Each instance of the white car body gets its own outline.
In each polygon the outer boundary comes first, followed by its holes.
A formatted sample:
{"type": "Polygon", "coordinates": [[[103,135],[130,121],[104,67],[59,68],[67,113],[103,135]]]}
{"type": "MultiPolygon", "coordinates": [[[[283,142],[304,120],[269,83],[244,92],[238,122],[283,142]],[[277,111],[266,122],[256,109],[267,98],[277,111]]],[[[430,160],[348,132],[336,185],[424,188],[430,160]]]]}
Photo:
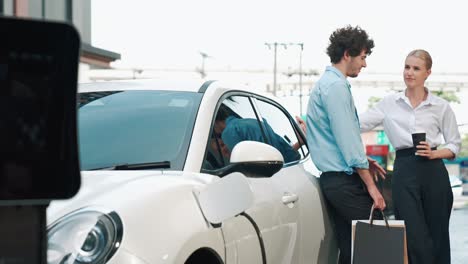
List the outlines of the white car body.
{"type": "MultiPolygon", "coordinates": [[[[201,171],[214,118],[214,114],[221,99],[231,92],[240,93],[246,96],[254,95],[259,98],[268,99],[241,86],[233,86],[216,82],[204,82],[199,81],[179,83],[140,80],[138,81],[106,82],[81,85],[80,92],[94,92],[120,90],[172,90],[198,92],[203,93],[195,120],[183,169],[179,171],[162,169],[146,170],[104,170],[82,171],[82,185],[77,195],[71,199],[52,202],[47,211],[48,219],[49,242],[58,239],[58,244],[74,243],[75,236],[81,236],[81,242],[87,237],[87,230],[82,234],[70,232],[61,234],[61,238],[52,238],[52,230],[60,235],[59,224],[69,215],[77,212],[96,211],[105,214],[111,211],[120,217],[122,227],[119,240],[105,259],[108,264],[193,263],[191,256],[197,261],[204,260],[208,263],[262,263],[262,250],[254,226],[243,215],[219,216],[222,222],[218,224],[214,223],[205,215],[198,196],[208,186],[224,178],[201,171]]],[[[271,177],[246,177],[252,195],[252,204],[244,211],[253,219],[260,230],[264,244],[267,263],[337,263],[338,249],[317,178],[303,167],[312,167],[309,154],[293,165],[285,166],[271,177]]],[[[242,206],[237,199],[227,200],[227,206],[242,206]]],[[[82,242],[69,248],[79,251],[82,242]]],[[[69,257],[76,258],[77,252],[70,252],[69,257]]]]}

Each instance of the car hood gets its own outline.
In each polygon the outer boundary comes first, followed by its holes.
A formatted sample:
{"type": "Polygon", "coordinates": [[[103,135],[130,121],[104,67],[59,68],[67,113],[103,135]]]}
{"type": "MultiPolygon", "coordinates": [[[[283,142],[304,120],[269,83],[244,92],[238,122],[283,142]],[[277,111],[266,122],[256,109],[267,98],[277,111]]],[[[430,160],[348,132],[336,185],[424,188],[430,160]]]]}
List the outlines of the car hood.
{"type": "Polygon", "coordinates": [[[59,218],[71,212],[84,207],[92,207],[105,210],[106,209],[115,210],[129,203],[137,201],[145,196],[151,195],[153,197],[178,187],[185,188],[205,185],[213,180],[214,176],[197,173],[190,173],[179,171],[81,171],[81,186],[79,191],[72,199],[52,201],[47,210],[47,220],[48,224],[52,223],[59,218]]]}

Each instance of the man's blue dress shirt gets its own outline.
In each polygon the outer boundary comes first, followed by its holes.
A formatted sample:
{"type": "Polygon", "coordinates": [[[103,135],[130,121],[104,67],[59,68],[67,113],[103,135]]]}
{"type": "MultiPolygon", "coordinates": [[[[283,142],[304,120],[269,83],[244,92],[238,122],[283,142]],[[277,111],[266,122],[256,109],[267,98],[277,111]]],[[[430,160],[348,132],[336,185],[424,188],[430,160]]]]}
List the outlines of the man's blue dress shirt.
{"type": "MultiPolygon", "coordinates": [[[[262,142],[266,142],[263,136],[257,119],[249,118],[240,119],[230,115],[226,120],[226,127],[220,136],[231,152],[237,143],[247,140],[262,142]]],[[[283,156],[285,164],[286,163],[300,159],[299,153],[292,148],[284,139],[274,132],[270,125],[269,125],[264,118],[263,121],[265,132],[268,136],[270,145],[279,150],[283,156]]]]}
{"type": "Polygon", "coordinates": [[[312,159],[317,168],[323,172],[336,171],[343,171],[349,174],[353,173],[354,168],[368,168],[368,162],[364,150],[361,138],[360,131],[359,122],[351,91],[351,87],[345,76],[337,69],[332,66],[328,66],[325,72],[316,84],[311,92],[308,104],[307,117],[307,141],[311,154],[312,159]]]}

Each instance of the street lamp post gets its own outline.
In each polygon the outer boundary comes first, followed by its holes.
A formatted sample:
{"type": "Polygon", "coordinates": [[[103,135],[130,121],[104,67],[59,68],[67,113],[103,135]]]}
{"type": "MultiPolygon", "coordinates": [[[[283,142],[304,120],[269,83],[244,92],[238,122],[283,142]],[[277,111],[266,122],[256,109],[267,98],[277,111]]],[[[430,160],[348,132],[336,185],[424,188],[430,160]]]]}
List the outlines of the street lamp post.
{"type": "Polygon", "coordinates": [[[199,74],[200,73],[202,79],[206,77],[205,66],[205,60],[206,58],[210,58],[212,57],[207,54],[203,52],[199,52],[199,54],[200,54],[202,58],[202,62],[201,67],[199,70],[199,74]]]}
{"type": "Polygon", "coordinates": [[[276,96],[277,87],[276,82],[277,82],[276,78],[277,72],[277,46],[280,45],[281,45],[286,49],[288,45],[287,43],[282,43],[274,42],[272,43],[265,43],[266,47],[267,46],[270,50],[272,45],[273,46],[274,56],[273,75],[273,95],[276,96]]]}
{"type": "MultiPolygon", "coordinates": [[[[299,46],[300,50],[299,51],[299,68],[297,73],[299,76],[299,99],[300,111],[300,115],[304,114],[303,113],[303,106],[302,99],[303,95],[302,88],[302,77],[304,73],[303,74],[302,65],[302,56],[304,45],[304,43],[289,43],[286,45],[291,46],[299,46]]],[[[293,72],[287,75],[291,76],[294,74],[296,74],[296,72],[293,72]]]]}
{"type": "Polygon", "coordinates": [[[133,77],[133,79],[136,79],[136,74],[141,74],[143,71],[143,69],[139,69],[136,68],[132,69],[133,77]]]}
{"type": "Polygon", "coordinates": [[[273,45],[274,58],[273,73],[273,87],[272,91],[274,96],[276,96],[277,88],[277,82],[276,78],[277,72],[277,47],[278,45],[282,45],[286,50],[288,46],[299,46],[300,49],[299,54],[299,95],[300,113],[302,116],[303,112],[303,106],[302,99],[303,95],[302,90],[302,74],[303,76],[302,67],[302,56],[304,45],[304,43],[282,43],[275,42],[271,43],[265,43],[265,44],[270,50],[273,45]]]}
{"type": "Polygon", "coordinates": [[[274,46],[274,67],[273,72],[274,70],[273,78],[274,76],[273,81],[273,93],[275,97],[276,95],[276,82],[277,66],[277,44],[275,41],[274,46]]]}
{"type": "Polygon", "coordinates": [[[300,109],[300,113],[301,117],[303,113],[302,96],[303,96],[302,89],[302,74],[303,76],[302,67],[302,54],[304,45],[305,44],[301,43],[296,44],[300,46],[299,64],[299,91],[300,109]]]}
{"type": "Polygon", "coordinates": [[[265,43],[266,47],[267,46],[270,50],[272,45],[273,47],[274,55],[273,72],[273,84],[272,91],[274,96],[276,96],[276,81],[277,63],[277,47],[278,43],[276,42],[272,43],[265,43]]]}

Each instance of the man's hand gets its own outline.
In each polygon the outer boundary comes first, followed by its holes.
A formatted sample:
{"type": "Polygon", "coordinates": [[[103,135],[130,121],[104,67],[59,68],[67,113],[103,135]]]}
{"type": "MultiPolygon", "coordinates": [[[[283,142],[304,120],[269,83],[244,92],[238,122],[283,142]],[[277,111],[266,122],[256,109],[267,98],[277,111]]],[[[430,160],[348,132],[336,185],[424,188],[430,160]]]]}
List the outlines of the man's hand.
{"type": "Polygon", "coordinates": [[[372,199],[373,199],[375,208],[379,209],[384,210],[386,206],[385,201],[383,197],[378,189],[375,184],[375,182],[370,173],[369,169],[364,169],[356,168],[356,170],[359,175],[366,186],[368,192],[372,199]]]}
{"type": "Polygon", "coordinates": [[[381,167],[377,161],[369,157],[367,157],[369,164],[369,170],[375,181],[378,181],[379,175],[384,181],[386,173],[385,169],[381,167]]]}
{"type": "Polygon", "coordinates": [[[368,191],[370,195],[374,202],[374,207],[383,211],[386,207],[386,204],[384,199],[380,192],[375,185],[368,188],[368,191]]]}
{"type": "Polygon", "coordinates": [[[304,135],[306,135],[306,124],[304,120],[300,117],[299,116],[295,116],[296,120],[296,121],[300,127],[303,132],[304,135]]]}

